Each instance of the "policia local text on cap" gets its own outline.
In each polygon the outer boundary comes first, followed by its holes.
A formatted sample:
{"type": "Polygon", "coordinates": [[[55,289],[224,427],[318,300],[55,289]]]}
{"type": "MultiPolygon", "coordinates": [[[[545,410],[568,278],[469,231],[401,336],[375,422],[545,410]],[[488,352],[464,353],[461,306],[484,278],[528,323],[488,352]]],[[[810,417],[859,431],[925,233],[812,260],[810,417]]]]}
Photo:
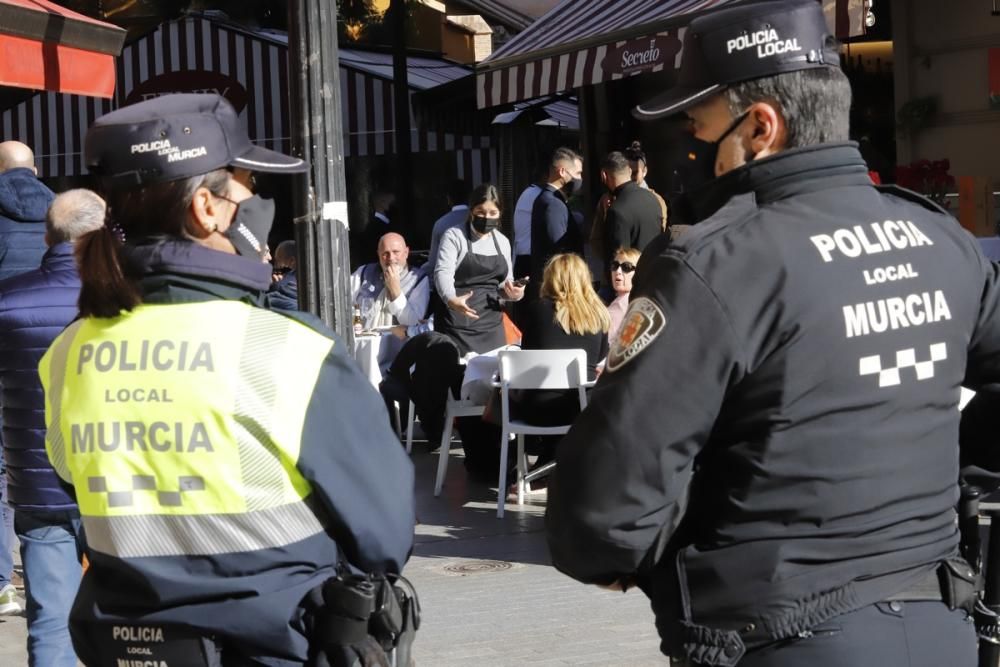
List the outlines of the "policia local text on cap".
{"type": "Polygon", "coordinates": [[[968,615],[974,600],[974,574],[957,556],[959,384],[976,388],[1000,380],[1000,281],[975,242],[951,217],[923,198],[896,188],[874,188],[856,145],[847,141],[851,91],[817,1],[747,2],[707,13],[693,20],[685,36],[678,85],[635,110],[636,117],[651,120],[685,112],[697,137],[716,145],[710,181],[670,208],[695,226],[678,241],[653,241],[640,258],[628,313],[588,407],[559,446],[545,520],[554,565],[579,581],[625,590],[637,585],[651,600],[664,652],[683,664],[761,666],[974,665],[976,640],[968,615]]]}

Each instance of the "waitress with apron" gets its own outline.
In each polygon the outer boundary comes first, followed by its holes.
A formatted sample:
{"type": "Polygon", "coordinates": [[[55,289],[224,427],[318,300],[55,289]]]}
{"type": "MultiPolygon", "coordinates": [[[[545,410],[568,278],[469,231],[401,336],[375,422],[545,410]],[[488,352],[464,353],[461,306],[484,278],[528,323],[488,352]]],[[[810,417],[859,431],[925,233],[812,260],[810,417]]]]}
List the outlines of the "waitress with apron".
{"type": "Polygon", "coordinates": [[[484,184],[475,189],[470,199],[470,216],[464,225],[451,228],[442,236],[439,258],[434,277],[439,298],[435,312],[435,331],[448,335],[455,343],[463,356],[471,352],[482,354],[506,344],[500,300],[517,301],[523,297],[524,287],[513,282],[510,241],[498,230],[500,219],[499,193],[493,185],[484,184]]]}
{"type": "MultiPolygon", "coordinates": [[[[501,211],[499,194],[493,185],[484,184],[475,189],[470,199],[470,215],[465,224],[447,230],[442,237],[434,278],[439,298],[434,319],[435,335],[444,334],[456,345],[459,355],[488,352],[507,344],[499,300],[519,301],[524,295],[524,286],[513,283],[510,241],[498,229],[501,211]]],[[[470,474],[484,481],[495,480],[499,471],[499,428],[476,417],[458,418],[456,425],[466,454],[464,462],[470,474]]],[[[438,366],[433,374],[445,385],[440,388],[442,397],[448,391],[449,377],[459,381],[465,367],[458,367],[453,374],[438,366]]]]}

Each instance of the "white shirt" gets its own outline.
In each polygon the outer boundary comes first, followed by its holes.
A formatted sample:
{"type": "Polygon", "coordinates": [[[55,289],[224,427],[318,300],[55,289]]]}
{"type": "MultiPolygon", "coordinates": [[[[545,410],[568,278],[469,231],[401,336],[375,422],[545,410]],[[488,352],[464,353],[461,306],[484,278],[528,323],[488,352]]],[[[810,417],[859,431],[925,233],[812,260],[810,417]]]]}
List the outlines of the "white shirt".
{"type": "Polygon", "coordinates": [[[531,249],[531,223],[532,211],[535,200],[542,191],[541,187],[536,184],[532,184],[522,192],[517,201],[513,217],[514,235],[514,256],[530,255],[531,249]]]}
{"type": "Polygon", "coordinates": [[[425,314],[429,300],[430,286],[429,278],[422,279],[413,271],[407,268],[400,277],[401,293],[395,300],[390,300],[384,287],[377,288],[363,280],[363,273],[368,265],[362,265],[349,277],[353,301],[358,304],[363,296],[372,299],[372,307],[365,315],[364,329],[398,324],[410,327],[419,324],[425,314]]]}

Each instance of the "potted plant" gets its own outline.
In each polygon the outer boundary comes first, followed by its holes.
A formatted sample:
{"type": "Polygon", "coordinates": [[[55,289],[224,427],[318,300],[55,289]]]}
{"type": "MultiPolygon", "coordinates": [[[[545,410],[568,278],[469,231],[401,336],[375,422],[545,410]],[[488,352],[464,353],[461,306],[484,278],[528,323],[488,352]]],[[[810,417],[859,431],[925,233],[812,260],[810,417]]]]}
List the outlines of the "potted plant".
{"type": "Polygon", "coordinates": [[[920,159],[909,164],[896,166],[895,173],[896,184],[924,195],[941,206],[947,208],[950,204],[946,195],[955,189],[955,178],[948,173],[950,169],[950,163],[949,159],[935,160],[920,159]]]}

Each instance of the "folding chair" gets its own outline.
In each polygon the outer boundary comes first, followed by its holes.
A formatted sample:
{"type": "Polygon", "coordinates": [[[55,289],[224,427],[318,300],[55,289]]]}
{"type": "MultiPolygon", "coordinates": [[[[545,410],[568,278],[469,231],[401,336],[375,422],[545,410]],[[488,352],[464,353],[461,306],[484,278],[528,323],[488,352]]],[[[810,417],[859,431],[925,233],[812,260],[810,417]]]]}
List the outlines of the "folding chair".
{"type": "MultiPolygon", "coordinates": [[[[524,451],[524,435],[561,435],[567,433],[571,424],[552,426],[536,426],[520,421],[512,420],[510,416],[509,391],[515,389],[578,390],[580,409],[584,409],[587,404],[586,389],[595,383],[587,381],[586,352],[581,349],[561,350],[512,350],[499,352],[499,380],[496,384],[501,390],[501,443],[497,514],[498,518],[503,518],[507,493],[506,488],[508,445],[511,435],[517,435],[517,503],[523,505],[525,474],[527,463],[524,451]]],[[[554,463],[544,468],[549,471],[554,463]]]]}
{"type": "Polygon", "coordinates": [[[450,444],[454,421],[455,417],[476,416],[481,416],[486,406],[467,400],[456,399],[449,389],[446,405],[444,427],[439,452],[439,457],[434,492],[435,497],[440,495],[447,468],[450,450],[450,444]]]}

